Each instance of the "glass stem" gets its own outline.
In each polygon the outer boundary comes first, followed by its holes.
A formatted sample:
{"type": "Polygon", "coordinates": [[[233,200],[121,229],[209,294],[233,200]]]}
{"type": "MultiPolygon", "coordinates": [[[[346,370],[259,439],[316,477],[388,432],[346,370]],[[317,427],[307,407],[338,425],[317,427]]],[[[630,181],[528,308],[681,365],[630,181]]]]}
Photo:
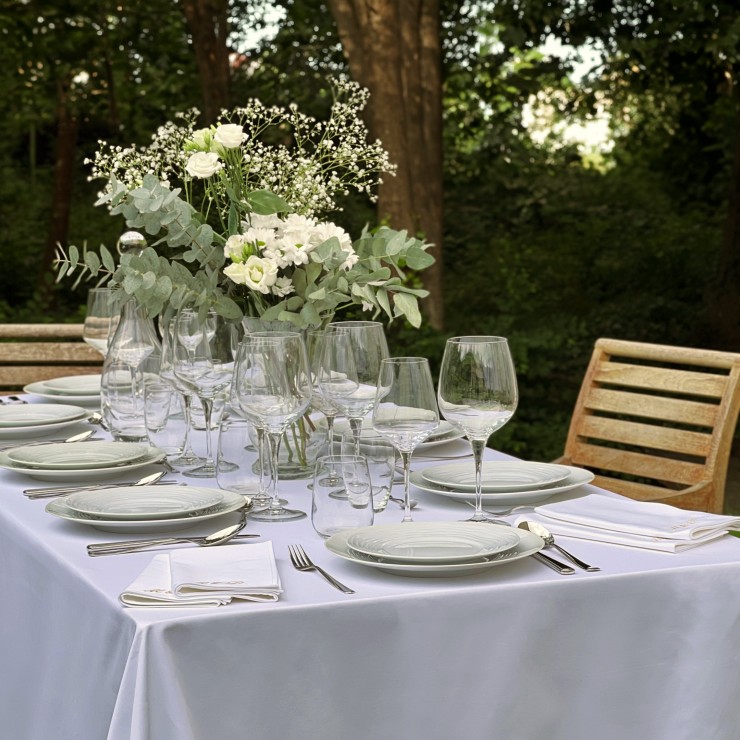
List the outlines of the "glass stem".
{"type": "Polygon", "coordinates": [[[358,418],[349,418],[349,423],[354,441],[354,455],[359,456],[360,453],[362,422],[362,417],[358,418]]]}
{"type": "Polygon", "coordinates": [[[259,463],[259,498],[263,500],[270,497],[266,483],[267,479],[266,471],[269,464],[265,442],[266,434],[265,430],[261,427],[256,427],[258,455],[259,463]]]}
{"type": "Polygon", "coordinates": [[[404,515],[401,522],[412,522],[410,499],[410,467],[412,452],[399,451],[403,463],[404,479],[404,515]]]}
{"type": "MultiPolygon", "coordinates": [[[[335,415],[325,415],[327,426],[327,440],[328,448],[326,454],[330,455],[334,454],[334,431],[333,433],[335,419],[335,415]]],[[[330,486],[335,486],[340,480],[333,466],[330,466],[326,484],[330,486]]]]}
{"type": "Polygon", "coordinates": [[[272,485],[272,500],[269,508],[273,511],[281,511],[278,482],[279,478],[279,450],[281,441],[283,436],[282,432],[266,432],[266,434],[269,444],[272,485]]]}
{"type": "Polygon", "coordinates": [[[485,440],[471,440],[471,444],[473,453],[475,469],[475,512],[470,521],[485,521],[488,520],[482,510],[482,482],[481,480],[483,452],[485,448],[485,440]]]}
{"type": "Polygon", "coordinates": [[[183,442],[183,457],[193,457],[193,452],[191,446],[191,396],[185,393],[181,393],[180,396],[183,410],[183,414],[185,426],[185,434],[183,442]]]}
{"type": "Polygon", "coordinates": [[[203,397],[199,397],[199,399],[203,408],[206,431],[206,466],[213,466],[214,464],[212,452],[211,427],[211,423],[213,406],[213,399],[203,397]]]}

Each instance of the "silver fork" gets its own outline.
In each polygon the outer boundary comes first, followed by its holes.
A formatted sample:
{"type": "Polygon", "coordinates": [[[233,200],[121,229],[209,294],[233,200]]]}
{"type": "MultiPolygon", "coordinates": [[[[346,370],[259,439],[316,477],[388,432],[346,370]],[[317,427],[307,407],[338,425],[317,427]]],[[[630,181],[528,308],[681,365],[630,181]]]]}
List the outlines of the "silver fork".
{"type": "Polygon", "coordinates": [[[331,584],[336,588],[346,594],[353,594],[356,592],[349,588],[334,578],[320,567],[315,565],[310,559],[300,545],[289,545],[289,553],[292,564],[298,571],[305,572],[315,571],[319,573],[331,584]]]}

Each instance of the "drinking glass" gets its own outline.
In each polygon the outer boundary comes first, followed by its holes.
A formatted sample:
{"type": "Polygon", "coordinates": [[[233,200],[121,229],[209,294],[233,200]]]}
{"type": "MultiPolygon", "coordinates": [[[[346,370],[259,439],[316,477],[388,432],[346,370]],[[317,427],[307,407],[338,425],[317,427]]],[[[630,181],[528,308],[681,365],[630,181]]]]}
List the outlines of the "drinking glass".
{"type": "Polygon", "coordinates": [[[483,451],[491,434],[505,425],[513,415],[517,407],[518,397],[516,374],[507,339],[495,336],[462,336],[447,339],[440,374],[438,393],[439,407],[446,420],[463,432],[471,443],[475,467],[475,512],[469,521],[487,521],[482,509],[481,482],[481,468],[483,451]]]}
{"type": "Polygon", "coordinates": [[[248,494],[254,503],[254,496],[260,496],[260,481],[258,451],[252,444],[253,425],[246,419],[236,416],[222,419],[219,429],[217,459],[217,480],[219,488],[243,494],[248,494]]]}
{"type": "Polygon", "coordinates": [[[234,364],[234,333],[237,329],[237,325],[226,320],[214,311],[210,311],[205,314],[189,310],[180,312],[176,318],[173,337],[173,368],[175,376],[200,400],[204,412],[206,445],[206,459],[203,464],[185,471],[182,475],[199,478],[216,478],[216,466],[212,447],[212,416],[214,400],[228,388],[232,380],[234,364]]]}
{"type": "Polygon", "coordinates": [[[312,525],[319,535],[326,538],[342,530],[372,525],[374,518],[371,480],[367,462],[364,458],[352,455],[329,455],[320,457],[316,462],[312,498],[312,525]],[[332,495],[335,489],[330,480],[338,480],[345,495],[339,497],[332,495]]]}
{"type": "MultiPolygon", "coordinates": [[[[395,472],[396,450],[390,441],[372,429],[364,429],[362,431],[360,446],[360,454],[367,462],[371,480],[374,512],[378,513],[384,511],[388,502],[395,472]]],[[[342,434],[341,445],[341,454],[350,455],[354,454],[355,444],[354,437],[350,430],[342,434]]]]}
{"type": "Polygon", "coordinates": [[[346,321],[328,324],[322,343],[321,359],[317,368],[319,389],[323,396],[337,408],[348,419],[355,441],[355,454],[359,453],[362,420],[372,408],[375,401],[378,377],[382,360],[389,355],[382,323],[369,321],[346,321]]]}
{"type": "Polygon", "coordinates": [[[285,508],[279,499],[279,467],[278,456],[282,436],[290,424],[301,418],[310,405],[312,390],[311,378],[304,338],[296,332],[252,332],[244,338],[238,372],[236,394],[241,412],[247,419],[265,431],[269,447],[272,497],[269,507],[251,514],[251,518],[262,521],[283,521],[301,518],[307,515],[303,511],[285,508]]]}
{"type": "Polygon", "coordinates": [[[168,461],[182,454],[184,438],[187,432],[184,420],[184,416],[180,411],[180,397],[176,390],[167,382],[160,377],[155,378],[148,378],[144,385],[144,408],[146,431],[150,444],[166,453],[168,461]]]}
{"type": "Polygon", "coordinates": [[[107,353],[109,341],[114,333],[120,319],[120,305],[117,292],[110,288],[101,287],[90,289],[88,293],[86,314],[83,327],[82,337],[85,342],[105,357],[107,353]]]}
{"type": "Polygon", "coordinates": [[[402,460],[404,473],[404,508],[403,523],[412,521],[410,501],[410,463],[412,454],[417,445],[424,441],[439,426],[439,414],[428,360],[420,357],[398,357],[384,359],[381,364],[372,419],[374,429],[390,441],[399,453],[402,460]]]}
{"type": "Polygon", "coordinates": [[[193,426],[192,410],[193,392],[174,373],[174,357],[173,353],[174,341],[175,319],[171,318],[170,320],[161,324],[162,342],[162,355],[160,369],[160,377],[170,384],[175,391],[179,394],[184,417],[185,429],[182,453],[168,462],[173,466],[177,467],[200,466],[206,460],[193,452],[191,435],[193,426]]]}

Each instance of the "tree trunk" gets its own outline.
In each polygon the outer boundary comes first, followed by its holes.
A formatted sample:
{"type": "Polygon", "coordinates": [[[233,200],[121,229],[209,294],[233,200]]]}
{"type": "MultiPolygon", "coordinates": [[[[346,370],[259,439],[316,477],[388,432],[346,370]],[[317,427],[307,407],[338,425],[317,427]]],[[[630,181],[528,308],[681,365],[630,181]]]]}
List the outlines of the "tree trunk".
{"type": "Polygon", "coordinates": [[[444,321],[442,276],[443,178],[441,38],[439,0],[328,0],[353,77],[372,93],[367,114],[370,135],[381,141],[398,168],[395,177],[387,176],[379,188],[378,215],[393,226],[420,235],[433,244],[436,263],[423,272],[424,284],[431,294],[423,303],[424,312],[433,328],[442,329],[444,321]]]}
{"type": "Polygon", "coordinates": [[[57,130],[56,135],[51,214],[44,251],[39,269],[40,283],[43,289],[50,288],[51,284],[47,279],[52,273],[52,266],[58,244],[65,245],[68,237],[72,196],[73,173],[79,123],[77,116],[71,108],[65,81],[58,81],[57,86],[56,117],[57,130]]]}
{"type": "Polygon", "coordinates": [[[207,123],[214,122],[223,108],[227,108],[229,104],[230,75],[228,37],[228,0],[182,0],[182,7],[191,35],[196,62],[199,74],[203,103],[203,114],[207,123]]]}
{"type": "Polygon", "coordinates": [[[708,301],[710,326],[716,346],[737,352],[740,345],[740,293],[738,289],[740,285],[740,104],[736,101],[739,113],[736,118],[733,165],[731,173],[727,215],[719,257],[717,275],[713,289],[708,301]]]}

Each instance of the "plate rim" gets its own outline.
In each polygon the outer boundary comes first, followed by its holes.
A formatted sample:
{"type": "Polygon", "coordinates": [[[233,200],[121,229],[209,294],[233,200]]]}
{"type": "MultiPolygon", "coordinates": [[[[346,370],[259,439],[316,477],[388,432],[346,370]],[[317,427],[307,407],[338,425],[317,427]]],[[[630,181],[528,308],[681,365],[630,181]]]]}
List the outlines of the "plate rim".
{"type": "Polygon", "coordinates": [[[497,530],[486,530],[492,534],[509,535],[514,537],[510,543],[501,543],[495,548],[486,553],[475,555],[462,555],[447,557],[422,557],[387,555],[371,552],[367,549],[363,550],[349,541],[360,532],[378,532],[379,536],[383,536],[381,530],[398,530],[402,527],[409,531],[409,525],[413,525],[418,529],[425,528],[429,525],[442,527],[447,526],[467,530],[472,532],[481,531],[477,524],[470,526],[470,522],[432,522],[422,521],[397,524],[386,524],[367,527],[357,528],[347,536],[347,542],[348,548],[361,554],[396,563],[412,563],[416,564],[431,563],[439,563],[468,562],[495,555],[518,546],[521,539],[515,531],[504,528],[497,530]]]}
{"type": "Polygon", "coordinates": [[[78,378],[100,378],[102,383],[102,373],[94,373],[86,374],[82,374],[63,376],[37,381],[41,383],[52,391],[60,395],[72,397],[79,395],[84,396],[99,395],[100,391],[91,393],[89,392],[82,392],[71,390],[67,390],[56,388],[52,385],[54,381],[67,380],[78,378]]]}
{"type": "Polygon", "coordinates": [[[359,565],[367,566],[396,575],[422,576],[433,577],[448,577],[458,575],[469,575],[493,567],[517,561],[530,556],[544,547],[544,541],[536,535],[530,532],[522,530],[515,530],[520,539],[520,543],[514,549],[518,550],[529,542],[528,548],[515,553],[509,551],[499,554],[504,556],[510,553],[508,557],[489,560],[484,558],[481,562],[473,562],[446,564],[417,564],[376,562],[371,559],[360,559],[338,549],[337,543],[341,543],[345,532],[338,532],[327,539],[324,543],[328,550],[340,558],[359,565]]]}
{"type": "MultiPolygon", "coordinates": [[[[51,425],[68,422],[75,423],[85,420],[89,417],[91,412],[87,409],[73,404],[63,404],[33,404],[23,405],[26,410],[30,406],[41,409],[48,408],[60,408],[76,409],[77,413],[73,416],[63,417],[56,418],[45,422],[35,422],[6,424],[0,420],[0,431],[8,431],[16,429],[21,430],[29,428],[44,427],[51,425]]],[[[17,406],[2,406],[2,408],[20,408],[17,406]]]]}
{"type": "MultiPolygon", "coordinates": [[[[518,485],[516,489],[498,487],[493,490],[487,485],[482,488],[485,493],[493,493],[501,491],[519,491],[538,490],[543,486],[552,485],[566,479],[570,474],[567,466],[559,464],[533,461],[503,460],[487,460],[483,462],[484,470],[487,466],[494,465],[531,466],[555,468],[561,469],[561,472],[557,473],[558,477],[532,484],[525,484],[525,489],[518,485]],[[564,469],[565,475],[561,474],[564,469]]],[[[427,482],[442,486],[450,487],[454,485],[462,490],[475,491],[475,483],[454,483],[431,479],[426,475],[427,471],[431,471],[442,468],[455,468],[469,472],[471,467],[469,462],[456,461],[430,465],[420,471],[427,482]]]]}
{"type": "Polygon", "coordinates": [[[44,444],[47,449],[51,447],[59,449],[62,445],[69,447],[76,444],[85,445],[84,449],[92,449],[96,445],[135,445],[142,449],[135,456],[120,460],[116,463],[108,463],[101,465],[89,465],[79,469],[75,463],[63,464],[56,463],[52,466],[44,465],[37,463],[18,460],[12,457],[13,453],[20,449],[31,447],[35,450],[39,445],[20,445],[7,450],[8,458],[14,463],[23,465],[28,469],[49,471],[58,470],[93,470],[124,466],[146,456],[150,446],[139,443],[121,442],[113,440],[96,440],[88,442],[84,441],[76,443],[52,442],[44,444]]]}
{"type": "Polygon", "coordinates": [[[192,513],[216,506],[224,501],[224,491],[202,486],[194,486],[184,487],[174,483],[166,486],[136,486],[120,487],[109,489],[99,489],[92,491],[82,491],[71,493],[64,497],[65,506],[79,513],[100,518],[129,521],[150,521],[154,519],[162,519],[183,518],[191,515],[187,512],[175,512],[163,515],[133,516],[123,514],[99,513],[69,505],[71,499],[74,503],[75,497],[80,498],[86,496],[100,496],[109,498],[113,495],[124,495],[132,489],[139,495],[146,496],[143,492],[150,488],[161,494],[171,491],[187,494],[202,491],[206,491],[221,498],[216,501],[187,510],[192,513]]]}

